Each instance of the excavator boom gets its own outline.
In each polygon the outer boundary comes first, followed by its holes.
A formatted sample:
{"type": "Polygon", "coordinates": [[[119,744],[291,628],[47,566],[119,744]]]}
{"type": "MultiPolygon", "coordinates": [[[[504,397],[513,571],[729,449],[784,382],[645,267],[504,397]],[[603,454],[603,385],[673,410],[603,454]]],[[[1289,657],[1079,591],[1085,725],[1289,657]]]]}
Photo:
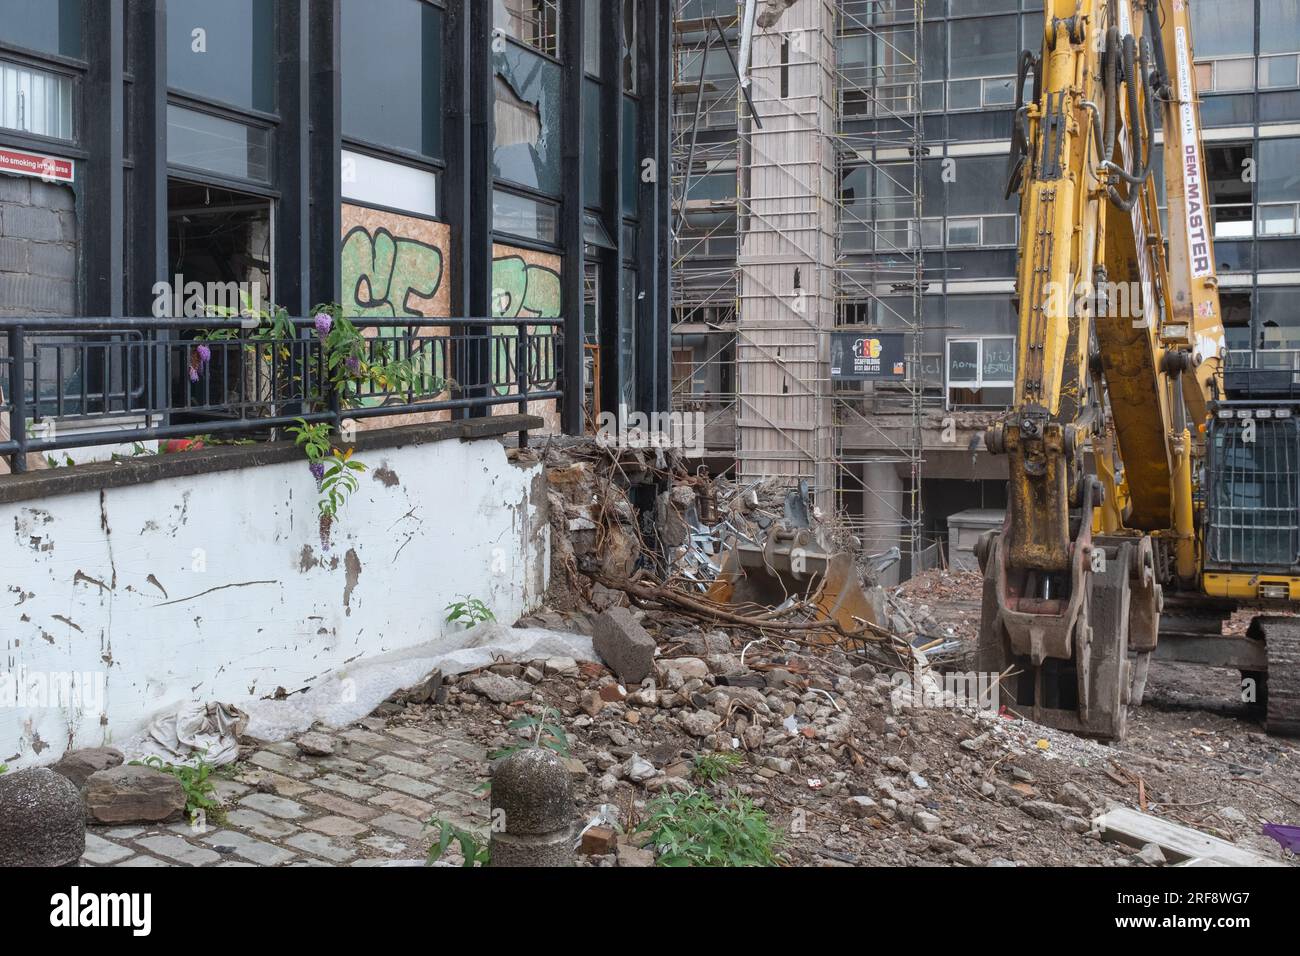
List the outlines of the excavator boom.
{"type": "Polygon", "coordinates": [[[1164,586],[1196,588],[1202,571],[1197,521],[1199,479],[1208,415],[1222,391],[1225,341],[1217,285],[1187,0],[1047,0],[1042,53],[1022,55],[1021,81],[1033,77],[1033,99],[1017,105],[1009,191],[1020,193],[1022,225],[1018,279],[1019,357],[1014,406],[987,432],[987,447],[1009,460],[1009,504],[1005,527],[979,548],[986,577],[980,656],[992,667],[1014,661],[1024,668],[1017,699],[1041,720],[1102,737],[1122,737],[1134,654],[1142,665],[1156,646],[1164,586]],[[1170,235],[1163,236],[1154,167],[1163,160],[1170,235]]]}

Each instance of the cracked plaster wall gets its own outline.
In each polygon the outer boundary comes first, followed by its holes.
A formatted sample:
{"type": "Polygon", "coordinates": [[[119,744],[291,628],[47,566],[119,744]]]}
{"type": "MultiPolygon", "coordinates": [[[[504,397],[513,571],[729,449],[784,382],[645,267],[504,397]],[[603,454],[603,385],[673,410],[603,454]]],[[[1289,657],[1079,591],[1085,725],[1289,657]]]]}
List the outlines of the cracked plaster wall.
{"type": "Polygon", "coordinates": [[[110,744],[141,728],[150,715],[183,701],[228,701],[309,687],[318,677],[351,661],[418,644],[444,632],[445,605],[463,595],[482,599],[502,621],[512,621],[541,602],[549,576],[549,533],[545,513],[545,482],[540,466],[512,466],[498,441],[451,441],[371,451],[359,456],[371,468],[331,531],[329,550],[323,548],[316,512],[317,490],[303,461],[0,505],[0,760],[13,768],[52,761],[66,749],[110,744]],[[40,696],[61,677],[87,689],[80,701],[40,696]]]}

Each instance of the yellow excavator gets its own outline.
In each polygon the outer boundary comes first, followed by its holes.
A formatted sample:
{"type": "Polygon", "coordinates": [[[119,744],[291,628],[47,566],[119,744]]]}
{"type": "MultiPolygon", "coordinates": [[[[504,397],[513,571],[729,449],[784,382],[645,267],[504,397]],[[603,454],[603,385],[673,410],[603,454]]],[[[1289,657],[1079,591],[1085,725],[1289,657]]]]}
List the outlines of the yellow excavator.
{"type": "Polygon", "coordinates": [[[1271,734],[1300,734],[1300,619],[1289,617],[1300,598],[1300,382],[1291,370],[1228,369],[1194,67],[1190,0],[1046,0],[1042,54],[1022,53],[1008,188],[1021,202],[1018,357],[1014,405],[984,435],[988,450],[1009,460],[1009,501],[1004,528],[984,536],[976,550],[985,579],[977,662],[981,671],[1007,674],[1001,696],[1011,709],[1037,721],[1101,739],[1123,739],[1129,703],[1140,703],[1152,657],[1239,670],[1243,701],[1257,705],[1271,734]],[[1246,636],[1224,637],[1222,622],[1244,608],[1255,615],[1246,636]],[[1167,227],[1163,226],[1154,169],[1163,162],[1167,227]]]}

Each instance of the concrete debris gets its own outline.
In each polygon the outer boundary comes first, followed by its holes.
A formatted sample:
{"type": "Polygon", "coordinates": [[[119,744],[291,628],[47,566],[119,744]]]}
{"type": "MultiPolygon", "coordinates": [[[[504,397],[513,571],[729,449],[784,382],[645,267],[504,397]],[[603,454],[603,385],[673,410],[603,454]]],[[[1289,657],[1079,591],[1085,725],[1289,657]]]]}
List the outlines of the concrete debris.
{"type": "Polygon", "coordinates": [[[82,792],[87,814],[94,822],[119,825],[125,824],[167,822],[182,818],[186,807],[186,794],[177,776],[150,767],[128,764],[94,773],[87,780],[82,792]]]}
{"type": "Polygon", "coordinates": [[[1147,843],[1136,856],[1144,863],[1151,866],[1163,866],[1167,861],[1163,852],[1157,844],[1153,843],[1147,843]]]}
{"type": "Polygon", "coordinates": [[[125,759],[121,751],[111,748],[88,748],[68,752],[58,761],[49,768],[71,781],[78,790],[84,785],[88,777],[93,773],[122,765],[125,759]]]}
{"type": "Polygon", "coordinates": [[[636,847],[624,842],[617,844],[616,850],[617,866],[622,867],[635,867],[642,868],[654,866],[655,856],[652,850],[636,847]]]}
{"type": "Polygon", "coordinates": [[[527,682],[502,676],[494,673],[488,673],[470,679],[468,685],[471,690],[495,702],[503,704],[529,699],[533,688],[527,682]]]}
{"type": "Polygon", "coordinates": [[[602,612],[594,622],[593,646],[600,658],[625,684],[638,684],[653,672],[656,643],[626,608],[614,607],[602,612]]]}

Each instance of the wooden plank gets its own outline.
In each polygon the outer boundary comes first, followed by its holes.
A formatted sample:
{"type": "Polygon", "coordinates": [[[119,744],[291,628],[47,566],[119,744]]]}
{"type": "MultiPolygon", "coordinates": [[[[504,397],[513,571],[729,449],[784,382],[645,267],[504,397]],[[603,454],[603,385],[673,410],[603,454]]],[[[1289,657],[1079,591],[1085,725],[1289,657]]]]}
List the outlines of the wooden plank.
{"type": "Polygon", "coordinates": [[[1100,816],[1094,821],[1103,838],[1122,842],[1139,848],[1149,843],[1156,843],[1172,861],[1196,860],[1202,866],[1213,862],[1229,866],[1270,867],[1287,865],[1190,828],[1130,808],[1118,808],[1100,816]]]}

